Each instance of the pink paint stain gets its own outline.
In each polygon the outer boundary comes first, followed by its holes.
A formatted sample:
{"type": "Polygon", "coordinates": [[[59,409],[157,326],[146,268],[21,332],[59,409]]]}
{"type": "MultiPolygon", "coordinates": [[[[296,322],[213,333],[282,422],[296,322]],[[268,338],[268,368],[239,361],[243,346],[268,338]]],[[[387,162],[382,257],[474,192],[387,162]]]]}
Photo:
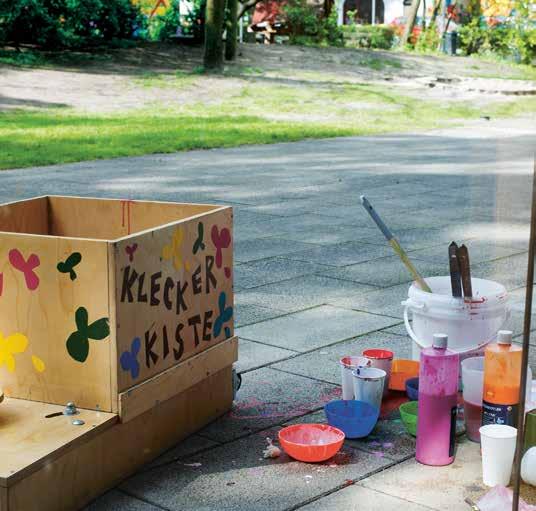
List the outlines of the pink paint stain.
{"type": "Polygon", "coordinates": [[[3,289],[3,273],[0,273],[0,296],[2,295],[3,289]]]}
{"type": "Polygon", "coordinates": [[[31,254],[26,262],[21,252],[17,249],[12,249],[9,253],[9,260],[12,266],[23,273],[25,278],[26,283],[28,290],[35,290],[39,285],[39,278],[34,270],[40,265],[40,258],[35,254],[31,254]]]}
{"type": "Polygon", "coordinates": [[[229,267],[225,267],[224,269],[224,273],[226,277],[226,278],[230,278],[231,276],[231,269],[229,267]]]}
{"type": "Polygon", "coordinates": [[[231,242],[231,235],[229,229],[223,228],[219,232],[218,227],[214,225],[211,231],[211,238],[217,250],[216,253],[216,264],[217,268],[221,268],[223,263],[223,254],[222,249],[229,247],[231,242]]]}
{"type": "Polygon", "coordinates": [[[127,245],[125,248],[125,252],[127,253],[130,262],[133,262],[134,257],[134,253],[135,253],[138,247],[138,245],[139,244],[135,243],[131,245],[127,245]]]}

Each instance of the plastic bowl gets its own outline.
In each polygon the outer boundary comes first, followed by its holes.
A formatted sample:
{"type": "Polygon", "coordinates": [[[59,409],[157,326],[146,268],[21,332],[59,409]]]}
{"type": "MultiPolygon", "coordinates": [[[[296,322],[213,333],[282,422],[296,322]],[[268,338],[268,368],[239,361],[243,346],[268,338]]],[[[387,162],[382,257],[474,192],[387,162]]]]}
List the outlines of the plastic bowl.
{"type": "Polygon", "coordinates": [[[400,405],[399,409],[402,421],[407,429],[408,433],[415,437],[417,432],[418,408],[418,401],[410,401],[400,405]]]}
{"type": "Polygon", "coordinates": [[[324,424],[296,424],[282,429],[279,433],[279,442],[284,451],[294,459],[305,462],[320,462],[331,458],[339,451],[344,441],[345,436],[344,432],[337,428],[324,424]]]}
{"type": "Polygon", "coordinates": [[[365,402],[354,400],[336,400],[325,405],[324,409],[329,425],[333,426],[343,431],[347,438],[360,438],[368,436],[374,428],[377,422],[379,415],[379,410],[370,404],[365,402]]]}
{"type": "Polygon", "coordinates": [[[405,391],[405,381],[410,378],[418,377],[419,373],[419,362],[417,361],[406,359],[396,359],[393,360],[389,384],[389,388],[392,390],[405,391]]]}
{"type": "Polygon", "coordinates": [[[418,377],[416,378],[411,378],[407,380],[405,385],[406,387],[406,392],[409,399],[413,401],[417,401],[418,399],[419,379],[418,377]]]}

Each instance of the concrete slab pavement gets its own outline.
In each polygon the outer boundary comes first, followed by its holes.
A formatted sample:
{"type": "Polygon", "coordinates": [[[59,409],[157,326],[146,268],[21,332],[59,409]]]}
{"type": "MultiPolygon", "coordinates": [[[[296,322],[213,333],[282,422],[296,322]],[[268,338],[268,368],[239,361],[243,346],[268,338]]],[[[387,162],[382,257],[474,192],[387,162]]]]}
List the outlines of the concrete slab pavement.
{"type": "MultiPolygon", "coordinates": [[[[356,509],[355,502],[367,503],[363,509],[462,509],[464,496],[478,486],[480,467],[475,446],[461,443],[457,460],[450,469],[421,468],[411,458],[413,446],[395,417],[380,422],[372,438],[347,443],[348,463],[336,467],[299,464],[284,457],[275,461],[258,460],[267,436],[274,434],[287,421],[322,420],[322,404],[340,395],[336,359],[346,351],[360,351],[365,342],[394,349],[398,356],[409,356],[410,343],[401,325],[402,309],[399,302],[407,295],[408,279],[357,200],[365,192],[409,250],[425,276],[445,272],[447,243],[453,239],[466,242],[473,254],[473,275],[503,282],[519,301],[525,277],[527,259],[529,195],[536,134],[534,121],[528,119],[477,121],[465,127],[389,136],[335,139],[98,161],[0,173],[0,200],[13,200],[43,194],[61,194],[228,204],[235,207],[236,279],[235,302],[238,334],[246,339],[240,351],[239,370],[246,372],[232,413],[208,426],[196,436],[197,451],[192,454],[179,445],[112,492],[93,503],[88,510],[128,509],[144,511],[167,510],[283,510],[356,509]],[[385,452],[379,457],[376,441],[385,452]]],[[[519,331],[520,310],[513,317],[519,331]]]]}

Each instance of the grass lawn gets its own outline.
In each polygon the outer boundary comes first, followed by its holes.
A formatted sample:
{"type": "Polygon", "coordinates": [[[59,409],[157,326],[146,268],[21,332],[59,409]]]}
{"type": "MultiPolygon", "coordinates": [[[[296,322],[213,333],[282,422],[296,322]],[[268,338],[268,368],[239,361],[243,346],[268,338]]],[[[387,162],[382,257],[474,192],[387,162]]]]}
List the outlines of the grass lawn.
{"type": "MultiPolygon", "coordinates": [[[[163,91],[190,99],[170,105],[162,102],[128,110],[103,113],[89,113],[73,108],[46,108],[30,110],[6,110],[0,113],[0,169],[4,169],[185,150],[292,141],[303,139],[375,134],[424,130],[458,123],[483,116],[500,117],[536,111],[536,97],[527,97],[501,102],[494,101],[479,107],[467,101],[447,102],[404,95],[394,86],[351,82],[336,74],[302,71],[290,79],[283,73],[277,78],[263,74],[263,68],[247,66],[235,67],[222,77],[204,76],[196,69],[168,73],[146,72],[131,76],[129,85],[153,98],[163,91]]],[[[372,57],[373,67],[391,67],[396,72],[398,64],[378,64],[380,58],[372,57]]]]}

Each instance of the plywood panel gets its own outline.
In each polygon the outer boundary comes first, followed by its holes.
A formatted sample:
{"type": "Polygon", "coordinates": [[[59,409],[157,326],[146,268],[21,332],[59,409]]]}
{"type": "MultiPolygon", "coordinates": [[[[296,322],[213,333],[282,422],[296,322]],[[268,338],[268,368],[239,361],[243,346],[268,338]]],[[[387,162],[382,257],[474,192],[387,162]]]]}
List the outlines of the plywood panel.
{"type": "Polygon", "coordinates": [[[216,345],[176,366],[172,367],[165,371],[119,395],[119,413],[122,422],[127,422],[174,396],[197,384],[206,378],[233,364],[237,360],[238,350],[238,339],[234,337],[216,345]]]}
{"type": "Polygon", "coordinates": [[[61,404],[72,401],[81,407],[111,411],[110,372],[111,340],[109,334],[98,340],[95,330],[102,336],[109,313],[108,300],[108,264],[106,243],[101,242],[0,233],[0,334],[0,350],[4,356],[0,365],[0,385],[8,396],[61,404]],[[75,360],[67,350],[67,340],[78,328],[75,318],[78,309],[87,311],[87,322],[89,326],[100,320],[97,325],[81,332],[73,344],[77,349],[88,347],[87,358],[83,362],[75,360]],[[72,267],[73,273],[68,270],[66,260],[76,252],[82,259],[72,267]],[[65,264],[61,273],[57,266],[60,262],[65,264]]]}
{"type": "Polygon", "coordinates": [[[135,233],[150,229],[219,208],[218,206],[147,201],[140,201],[50,196],[49,200],[50,208],[50,230],[52,234],[59,236],[111,240],[117,239],[135,233]]]}
{"type": "Polygon", "coordinates": [[[232,283],[233,277],[232,208],[221,208],[216,211],[151,232],[143,233],[114,243],[114,251],[116,283],[115,294],[117,323],[116,330],[118,361],[118,392],[123,391],[234,335],[233,326],[233,300],[232,283]]]}
{"type": "Polygon", "coordinates": [[[46,196],[37,198],[9,203],[0,206],[0,232],[13,232],[37,234],[48,234],[48,202],[46,196]]]}
{"type": "Polygon", "coordinates": [[[9,511],[73,511],[81,508],[90,501],[134,472],[141,466],[195,431],[224,413],[231,407],[232,398],[231,368],[228,367],[181,394],[163,403],[126,424],[116,424],[94,436],[82,445],[78,445],[9,488],[9,511]]]}
{"type": "Polygon", "coordinates": [[[118,422],[118,417],[114,414],[83,410],[74,417],[59,415],[65,408],[61,406],[24,400],[7,398],[0,411],[0,435],[2,439],[0,447],[0,486],[12,485],[34,471],[38,465],[42,466],[45,460],[49,463],[61,456],[65,451],[79,443],[82,438],[84,442],[104,429],[118,422]],[[72,422],[73,418],[84,420],[85,424],[80,426],[74,426],[72,422]]]}

